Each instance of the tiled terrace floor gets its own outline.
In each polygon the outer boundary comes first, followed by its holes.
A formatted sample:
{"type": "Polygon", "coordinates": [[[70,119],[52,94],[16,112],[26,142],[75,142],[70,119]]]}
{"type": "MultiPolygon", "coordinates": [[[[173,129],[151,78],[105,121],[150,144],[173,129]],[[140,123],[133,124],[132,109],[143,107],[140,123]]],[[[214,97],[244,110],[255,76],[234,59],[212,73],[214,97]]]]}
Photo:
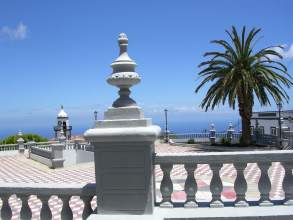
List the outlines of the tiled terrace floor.
{"type": "MultiPolygon", "coordinates": [[[[87,163],[60,169],[52,170],[43,165],[25,158],[24,156],[18,155],[8,155],[0,156],[0,186],[2,182],[11,183],[93,183],[95,182],[94,171],[94,163],[87,163]]],[[[203,164],[198,166],[195,175],[198,186],[198,192],[196,196],[198,201],[207,201],[211,199],[211,195],[209,191],[209,184],[212,176],[208,165],[203,164]]],[[[224,188],[221,199],[229,201],[234,199],[235,195],[233,188],[233,183],[236,177],[236,172],[231,164],[225,164],[221,170],[221,176],[224,188]]],[[[174,201],[185,201],[184,182],[186,178],[186,173],[182,165],[178,165],[173,168],[171,175],[174,185],[174,192],[172,196],[174,201]]],[[[274,163],[269,172],[272,182],[271,198],[280,199],[283,197],[283,193],[281,184],[284,176],[284,171],[279,163],[274,163]]],[[[248,188],[247,197],[257,200],[259,196],[257,189],[257,183],[260,176],[259,170],[256,164],[248,164],[245,174],[248,184],[248,188]]],[[[181,147],[171,146],[163,144],[156,145],[156,152],[166,152],[170,153],[187,152],[193,152],[197,150],[190,147],[181,147]]],[[[83,207],[82,203],[78,197],[72,197],[70,205],[73,210],[74,215],[74,219],[81,219],[81,215],[83,207]]],[[[53,219],[60,219],[60,212],[62,203],[56,196],[52,196],[49,203],[53,213],[53,219]]],[[[34,196],[31,196],[29,203],[33,211],[33,219],[39,219],[38,215],[41,205],[40,201],[34,196]]],[[[21,204],[19,200],[12,196],[10,202],[13,208],[14,215],[13,219],[18,219],[21,204]]],[[[162,177],[162,173],[159,167],[156,167],[156,189],[157,201],[160,201],[160,195],[159,188],[162,177]]],[[[95,205],[95,200],[93,200],[93,208],[95,205]]]]}

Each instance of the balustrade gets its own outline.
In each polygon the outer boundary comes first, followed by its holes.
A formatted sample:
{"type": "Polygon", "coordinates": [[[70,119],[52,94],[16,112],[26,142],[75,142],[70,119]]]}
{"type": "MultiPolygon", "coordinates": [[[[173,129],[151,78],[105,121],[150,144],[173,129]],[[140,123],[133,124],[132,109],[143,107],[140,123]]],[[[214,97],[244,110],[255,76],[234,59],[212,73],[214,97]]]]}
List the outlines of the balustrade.
{"type": "Polygon", "coordinates": [[[173,184],[170,175],[173,165],[171,164],[163,164],[162,163],[161,168],[163,172],[163,177],[160,188],[162,196],[162,200],[160,206],[163,207],[173,207],[172,200],[171,202],[171,197],[173,190],[173,184]]]}
{"type": "Polygon", "coordinates": [[[184,207],[196,207],[202,203],[196,202],[197,183],[194,174],[198,164],[208,164],[212,172],[212,178],[210,184],[210,191],[212,194],[212,200],[208,203],[210,207],[222,207],[233,204],[236,207],[248,207],[249,205],[270,206],[274,205],[274,201],[270,199],[269,195],[271,188],[270,178],[268,174],[268,171],[272,164],[272,162],[280,162],[285,171],[285,176],[283,182],[283,189],[285,193],[285,199],[281,201],[275,201],[275,203],[287,205],[293,205],[293,177],[292,173],[293,165],[293,152],[289,150],[285,151],[261,151],[231,152],[221,153],[217,152],[213,153],[200,153],[168,154],[157,154],[154,163],[160,166],[163,172],[163,177],[160,188],[162,196],[162,200],[159,206],[168,207],[173,207],[174,202],[171,199],[173,191],[172,180],[170,174],[174,165],[184,165],[187,173],[184,190],[187,198],[184,204],[184,207]],[[234,189],[236,193],[235,201],[226,203],[221,200],[221,194],[223,190],[223,184],[220,175],[220,171],[223,164],[233,164],[236,170],[237,175],[234,184],[234,189]],[[251,201],[247,201],[246,197],[247,187],[247,182],[244,173],[248,163],[255,163],[258,165],[260,172],[260,178],[258,184],[258,189],[260,193],[260,198],[258,203],[251,201]]]}
{"type": "Polygon", "coordinates": [[[73,211],[70,206],[70,200],[72,196],[79,196],[84,203],[84,207],[82,215],[82,219],[87,219],[88,216],[93,213],[91,206],[91,201],[95,194],[95,184],[89,184],[86,185],[82,184],[71,184],[69,185],[63,184],[14,184],[4,183],[6,184],[1,184],[0,191],[0,196],[2,200],[1,219],[5,220],[9,220],[15,215],[19,215],[20,219],[25,220],[32,219],[32,211],[29,205],[28,201],[31,195],[36,195],[42,204],[39,215],[41,219],[52,219],[53,214],[50,205],[50,197],[54,195],[58,196],[58,198],[62,200],[61,219],[73,219],[73,211]],[[9,203],[9,199],[12,195],[16,195],[21,201],[20,213],[13,213],[11,207],[9,203]]]}

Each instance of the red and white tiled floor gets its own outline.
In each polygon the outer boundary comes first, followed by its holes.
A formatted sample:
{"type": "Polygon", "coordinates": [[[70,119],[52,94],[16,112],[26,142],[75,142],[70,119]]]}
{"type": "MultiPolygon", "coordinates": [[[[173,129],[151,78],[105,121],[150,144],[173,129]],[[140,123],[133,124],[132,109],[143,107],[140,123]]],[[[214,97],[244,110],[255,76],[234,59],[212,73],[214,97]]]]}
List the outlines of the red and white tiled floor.
{"type": "MultiPolygon", "coordinates": [[[[52,170],[34,161],[29,160],[22,156],[16,155],[0,156],[0,183],[33,183],[64,183],[68,184],[75,183],[95,183],[94,167],[94,163],[87,163],[60,169],[52,170]]],[[[198,191],[196,195],[197,201],[209,201],[211,198],[211,194],[209,191],[209,185],[212,175],[208,165],[204,164],[200,164],[196,170],[195,175],[198,187],[198,191]]],[[[222,199],[225,201],[234,200],[235,194],[233,186],[236,176],[236,172],[232,164],[224,164],[220,173],[223,183],[223,188],[222,199]]],[[[173,201],[184,201],[186,197],[184,191],[184,184],[186,177],[186,173],[182,165],[175,165],[171,173],[171,177],[174,185],[174,192],[172,195],[173,201]]],[[[276,199],[282,199],[284,195],[281,184],[284,176],[284,171],[282,167],[279,163],[274,163],[269,170],[269,174],[272,183],[271,198],[276,199]]],[[[245,170],[245,175],[248,185],[248,191],[246,196],[251,200],[256,200],[260,197],[257,188],[257,183],[260,177],[260,173],[256,164],[249,164],[245,170]]],[[[190,152],[195,150],[189,147],[183,147],[169,146],[164,144],[156,146],[156,152],[167,152],[169,153],[190,152]]],[[[60,212],[62,205],[61,199],[53,195],[48,202],[53,213],[53,219],[60,219],[60,212]]],[[[70,204],[74,214],[74,219],[81,219],[81,215],[83,208],[83,204],[78,197],[72,197],[70,204]]],[[[29,203],[33,213],[33,219],[39,219],[39,211],[42,203],[34,196],[30,196],[29,203]]],[[[14,213],[13,219],[19,219],[19,214],[21,203],[15,196],[11,196],[9,201],[14,213]]],[[[162,178],[162,172],[158,166],[156,166],[155,175],[156,173],[156,191],[157,201],[160,201],[161,197],[159,189],[162,178]]],[[[95,208],[95,199],[93,199],[92,204],[95,208]]]]}

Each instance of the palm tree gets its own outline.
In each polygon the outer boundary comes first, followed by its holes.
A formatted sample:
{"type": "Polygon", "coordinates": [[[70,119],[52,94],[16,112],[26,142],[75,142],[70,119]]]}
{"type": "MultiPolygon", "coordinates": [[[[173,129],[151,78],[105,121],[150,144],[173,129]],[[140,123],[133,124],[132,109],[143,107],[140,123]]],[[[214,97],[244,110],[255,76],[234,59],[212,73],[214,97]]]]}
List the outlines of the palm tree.
{"type": "Polygon", "coordinates": [[[256,51],[255,46],[257,35],[262,29],[253,28],[246,36],[246,29],[244,25],[240,37],[236,29],[233,25],[231,31],[226,31],[229,37],[229,41],[223,40],[215,40],[210,42],[220,46],[224,50],[217,52],[218,51],[204,53],[204,57],[210,58],[206,61],[201,63],[199,66],[204,68],[197,74],[203,79],[195,91],[197,93],[206,83],[212,83],[201,103],[201,107],[207,111],[209,108],[213,110],[215,106],[217,106],[222,103],[223,105],[227,102],[233,110],[237,102],[242,122],[242,133],[241,144],[246,146],[251,143],[251,132],[250,121],[252,114],[252,110],[256,97],[261,106],[270,105],[272,100],[277,103],[286,101],[289,102],[289,97],[284,88],[289,88],[293,85],[291,76],[287,72],[287,68],[279,61],[283,57],[274,49],[277,47],[284,48],[280,46],[269,47],[256,51]]]}

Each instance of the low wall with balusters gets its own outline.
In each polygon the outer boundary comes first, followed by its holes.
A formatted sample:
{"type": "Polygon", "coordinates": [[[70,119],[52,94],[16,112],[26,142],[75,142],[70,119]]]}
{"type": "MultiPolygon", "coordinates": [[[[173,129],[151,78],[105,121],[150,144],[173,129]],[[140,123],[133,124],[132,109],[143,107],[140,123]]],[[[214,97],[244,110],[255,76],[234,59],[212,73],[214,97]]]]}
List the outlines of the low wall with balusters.
{"type": "Polygon", "coordinates": [[[283,150],[285,151],[263,151],[216,153],[197,153],[175,154],[157,154],[155,157],[155,164],[160,166],[163,173],[163,178],[161,182],[160,190],[162,195],[162,201],[158,202],[159,206],[164,207],[173,207],[173,202],[171,198],[173,190],[173,184],[170,174],[174,165],[184,165],[187,175],[184,188],[187,198],[183,205],[186,207],[195,207],[203,205],[196,200],[195,194],[197,193],[197,183],[194,174],[198,164],[208,164],[212,172],[212,177],[210,185],[210,191],[212,195],[212,200],[208,202],[208,206],[213,207],[224,207],[226,204],[221,199],[221,195],[223,188],[222,180],[219,173],[224,163],[225,164],[233,164],[237,172],[237,176],[234,185],[234,189],[236,193],[236,200],[232,202],[232,206],[241,207],[245,207],[253,205],[264,206],[270,206],[276,203],[286,205],[293,205],[293,177],[292,173],[293,165],[293,151],[283,150]],[[268,174],[268,170],[271,166],[273,162],[280,162],[285,171],[285,176],[282,184],[285,195],[285,199],[282,201],[271,201],[269,194],[271,190],[271,181],[268,174]],[[258,184],[258,188],[260,195],[260,200],[256,203],[251,202],[246,200],[247,184],[244,174],[244,171],[248,163],[256,163],[260,169],[261,175],[258,184]]]}
{"type": "MultiPolygon", "coordinates": [[[[94,212],[91,205],[92,200],[95,195],[95,184],[28,184],[20,183],[16,184],[10,183],[1,183],[0,190],[0,195],[2,202],[1,219],[5,220],[12,219],[12,215],[16,220],[15,216],[20,216],[16,219],[29,220],[27,219],[32,219],[32,213],[39,215],[33,218],[39,217],[38,219],[52,219],[53,214],[49,206],[49,199],[53,196],[58,196],[59,199],[61,199],[63,204],[61,210],[60,214],[62,220],[73,220],[73,211],[70,207],[70,199],[74,196],[78,196],[84,205],[81,218],[85,219],[94,212]],[[32,210],[30,206],[28,201],[31,196],[36,196],[41,203],[42,204],[40,209],[36,214],[36,210],[32,210]],[[9,199],[14,199],[17,204],[21,207],[19,212],[15,214],[15,209],[12,213],[12,208],[10,205],[9,199]],[[17,200],[20,198],[21,202],[17,200]],[[16,195],[17,198],[13,197],[16,195]]],[[[53,210],[56,212],[56,209],[53,210]]]]}
{"type": "Polygon", "coordinates": [[[5,145],[0,145],[0,151],[7,151],[18,150],[18,144],[3,144],[5,145]]]}
{"type": "Polygon", "coordinates": [[[58,168],[63,167],[64,160],[63,157],[63,153],[64,145],[62,144],[50,144],[52,145],[48,145],[30,146],[29,151],[29,158],[30,158],[46,165],[51,168],[58,168]]]}
{"type": "MultiPolygon", "coordinates": [[[[185,143],[189,140],[193,140],[196,143],[208,143],[210,142],[211,134],[209,133],[180,133],[178,134],[170,134],[169,137],[171,139],[176,143],[185,143]]],[[[228,138],[228,134],[224,132],[219,133],[218,131],[216,134],[215,132],[215,140],[216,142],[220,142],[222,138],[228,138]]],[[[239,142],[241,135],[241,133],[233,133],[231,142],[236,143],[234,142],[239,142]]]]}

